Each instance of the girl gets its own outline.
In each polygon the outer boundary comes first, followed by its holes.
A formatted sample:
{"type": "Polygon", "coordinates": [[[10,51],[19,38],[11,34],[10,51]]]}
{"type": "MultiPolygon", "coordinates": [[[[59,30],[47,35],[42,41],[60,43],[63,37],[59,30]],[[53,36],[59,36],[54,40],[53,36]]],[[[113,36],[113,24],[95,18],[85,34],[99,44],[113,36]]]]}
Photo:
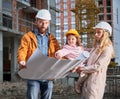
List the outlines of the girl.
{"type": "MultiPolygon", "coordinates": [[[[61,58],[64,57],[71,60],[75,59],[79,59],[84,60],[89,57],[89,52],[88,51],[84,51],[84,48],[80,40],[80,36],[78,32],[74,29],[70,29],[66,34],[66,45],[64,45],[62,49],[57,51],[55,54],[56,59],[57,58],[61,58]]],[[[81,78],[80,76],[79,81],[79,83],[75,82],[75,89],[77,93],[80,93],[80,88],[79,84],[83,82],[83,77],[81,78]]],[[[83,75],[81,72],[80,75],[81,77],[81,73],[83,75]]],[[[86,77],[85,75],[84,78],[86,77]]]]}

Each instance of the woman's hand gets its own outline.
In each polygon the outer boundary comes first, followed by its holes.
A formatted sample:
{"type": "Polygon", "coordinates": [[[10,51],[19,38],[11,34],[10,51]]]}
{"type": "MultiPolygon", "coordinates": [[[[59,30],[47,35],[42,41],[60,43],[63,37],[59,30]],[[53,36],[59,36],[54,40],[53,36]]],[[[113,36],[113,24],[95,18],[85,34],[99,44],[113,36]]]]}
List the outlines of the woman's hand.
{"type": "Polygon", "coordinates": [[[76,72],[77,72],[78,68],[81,68],[78,66],[74,68],[69,71],[73,73],[76,72]]]}
{"type": "Polygon", "coordinates": [[[76,71],[78,74],[81,73],[81,67],[78,67],[76,71]]]}
{"type": "Polygon", "coordinates": [[[80,73],[83,69],[84,71],[84,66],[82,65],[80,65],[76,67],[69,71],[73,73],[75,72],[80,73]]]}

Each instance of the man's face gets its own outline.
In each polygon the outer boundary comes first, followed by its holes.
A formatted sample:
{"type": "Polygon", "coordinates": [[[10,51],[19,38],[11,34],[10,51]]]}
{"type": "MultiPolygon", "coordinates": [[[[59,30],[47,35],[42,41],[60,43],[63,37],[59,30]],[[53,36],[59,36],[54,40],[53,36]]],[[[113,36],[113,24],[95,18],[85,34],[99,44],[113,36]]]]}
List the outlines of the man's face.
{"type": "Polygon", "coordinates": [[[47,30],[50,22],[48,21],[50,20],[37,19],[36,24],[38,28],[39,33],[44,34],[47,30]]]}

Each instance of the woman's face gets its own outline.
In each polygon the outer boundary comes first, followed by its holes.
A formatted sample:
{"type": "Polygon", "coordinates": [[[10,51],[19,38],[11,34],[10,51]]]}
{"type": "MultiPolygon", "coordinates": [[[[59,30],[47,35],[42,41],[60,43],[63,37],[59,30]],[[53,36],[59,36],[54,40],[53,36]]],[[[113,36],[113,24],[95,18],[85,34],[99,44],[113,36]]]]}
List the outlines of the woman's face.
{"type": "Polygon", "coordinates": [[[68,45],[73,46],[71,45],[76,45],[77,39],[74,35],[68,35],[67,40],[68,45]]]}
{"type": "Polygon", "coordinates": [[[104,32],[104,30],[99,28],[96,28],[95,31],[95,39],[98,41],[100,41],[103,36],[104,32]]]}

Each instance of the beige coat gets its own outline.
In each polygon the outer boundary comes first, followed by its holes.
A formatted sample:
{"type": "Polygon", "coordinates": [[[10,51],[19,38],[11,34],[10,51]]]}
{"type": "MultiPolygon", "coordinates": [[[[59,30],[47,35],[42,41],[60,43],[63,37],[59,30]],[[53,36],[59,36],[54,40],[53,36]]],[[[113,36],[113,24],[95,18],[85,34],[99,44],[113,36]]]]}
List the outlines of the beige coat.
{"type": "Polygon", "coordinates": [[[91,52],[90,56],[87,62],[87,65],[89,66],[82,68],[82,71],[88,74],[89,75],[87,79],[86,79],[84,83],[82,92],[84,97],[84,99],[102,99],[103,97],[105,87],[106,83],[105,84],[106,80],[106,75],[107,69],[111,59],[112,55],[112,46],[109,46],[108,48],[107,46],[104,52],[100,54],[96,54],[96,52],[97,48],[92,49],[91,52]]]}

